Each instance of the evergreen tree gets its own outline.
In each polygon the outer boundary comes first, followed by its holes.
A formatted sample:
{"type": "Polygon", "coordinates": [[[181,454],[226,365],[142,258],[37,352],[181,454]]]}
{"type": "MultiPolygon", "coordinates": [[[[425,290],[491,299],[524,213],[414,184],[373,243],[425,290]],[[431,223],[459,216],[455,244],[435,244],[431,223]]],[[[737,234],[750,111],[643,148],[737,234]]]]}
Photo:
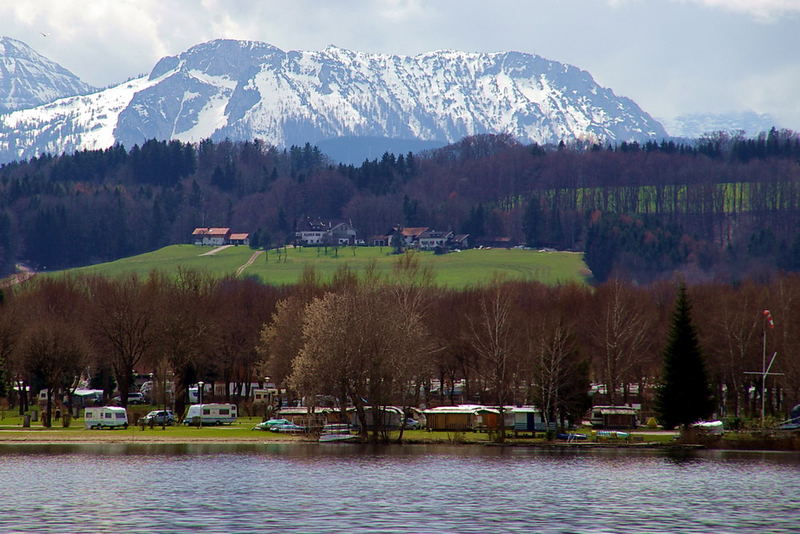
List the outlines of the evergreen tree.
{"type": "Polygon", "coordinates": [[[534,194],[529,200],[524,214],[523,223],[523,228],[525,235],[526,244],[530,247],[538,247],[542,242],[542,223],[543,216],[539,196],[534,194]]]}
{"type": "Polygon", "coordinates": [[[664,368],[661,385],[658,392],[656,406],[662,425],[669,430],[680,424],[685,428],[696,421],[708,418],[713,413],[714,405],[703,358],[696,331],[691,318],[691,306],[688,300],[685,284],[680,284],[675,310],[673,313],[671,329],[667,345],[664,352],[664,368]]]}

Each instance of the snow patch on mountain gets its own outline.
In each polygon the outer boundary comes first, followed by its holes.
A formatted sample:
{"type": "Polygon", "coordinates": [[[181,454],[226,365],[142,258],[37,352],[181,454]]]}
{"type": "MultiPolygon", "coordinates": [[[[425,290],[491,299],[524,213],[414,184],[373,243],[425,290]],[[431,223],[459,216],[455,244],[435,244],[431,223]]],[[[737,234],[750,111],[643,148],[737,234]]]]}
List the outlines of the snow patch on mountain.
{"type": "Polygon", "coordinates": [[[144,76],[94,94],[64,98],[36,108],[21,110],[0,116],[0,160],[7,161],[31,158],[43,153],[59,153],[85,149],[90,150],[111,147],[116,141],[113,134],[120,113],[127,108],[135,94],[157,82],[144,76]]]}
{"type": "Polygon", "coordinates": [[[0,158],[23,157],[40,151],[58,152],[86,148],[100,148],[118,142],[130,147],[153,138],[196,142],[204,138],[237,140],[259,138],[274,145],[285,146],[341,137],[395,138],[453,142],[470,135],[486,133],[509,133],[523,142],[556,143],[562,140],[583,139],[612,142],[666,137],[663,127],[632,101],[598,85],[588,73],[575,67],[520,52],[474,53],[445,50],[410,56],[362,53],[331,46],[319,51],[283,51],[269,44],[251,41],[217,40],[195,46],[178,55],[160,59],[149,76],[82,98],[66,99],[32,110],[30,114],[0,118],[0,158]]]}
{"type": "Polygon", "coordinates": [[[23,42],[7,37],[0,37],[0,112],[4,112],[35,107],[52,101],[62,97],[88,93],[95,89],[85,83],[67,69],[39,54],[23,42]]]}

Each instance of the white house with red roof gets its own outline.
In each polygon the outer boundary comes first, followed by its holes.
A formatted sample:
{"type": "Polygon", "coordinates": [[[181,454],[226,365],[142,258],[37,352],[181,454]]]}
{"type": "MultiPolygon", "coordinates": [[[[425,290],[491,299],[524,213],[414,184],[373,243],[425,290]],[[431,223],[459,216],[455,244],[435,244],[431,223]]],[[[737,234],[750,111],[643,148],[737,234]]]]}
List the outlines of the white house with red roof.
{"type": "Polygon", "coordinates": [[[192,233],[192,242],[196,245],[223,246],[224,245],[249,245],[249,234],[245,233],[232,233],[230,228],[216,227],[205,228],[197,227],[192,233]]]}

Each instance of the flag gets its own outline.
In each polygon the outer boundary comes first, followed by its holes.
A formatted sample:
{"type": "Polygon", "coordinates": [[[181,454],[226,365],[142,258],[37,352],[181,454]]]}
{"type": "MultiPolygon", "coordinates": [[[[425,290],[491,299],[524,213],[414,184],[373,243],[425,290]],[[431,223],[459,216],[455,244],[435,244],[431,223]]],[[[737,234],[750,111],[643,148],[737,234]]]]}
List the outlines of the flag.
{"type": "Polygon", "coordinates": [[[768,309],[764,309],[762,313],[769,328],[774,328],[774,322],[771,313],[768,309]]]}

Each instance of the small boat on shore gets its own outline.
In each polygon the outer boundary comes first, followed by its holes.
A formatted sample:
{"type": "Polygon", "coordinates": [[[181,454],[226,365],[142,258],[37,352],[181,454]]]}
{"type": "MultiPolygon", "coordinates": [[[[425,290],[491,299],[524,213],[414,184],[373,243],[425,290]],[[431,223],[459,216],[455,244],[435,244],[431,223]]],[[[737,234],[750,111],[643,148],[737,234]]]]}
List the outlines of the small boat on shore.
{"type": "Polygon", "coordinates": [[[320,443],[340,442],[351,442],[358,441],[359,437],[357,434],[351,434],[351,428],[349,424],[329,424],[324,426],[320,435],[319,440],[320,443]]]}
{"type": "Polygon", "coordinates": [[[320,443],[343,442],[355,442],[359,440],[359,436],[355,434],[343,433],[326,433],[320,435],[319,440],[320,443]]]}

